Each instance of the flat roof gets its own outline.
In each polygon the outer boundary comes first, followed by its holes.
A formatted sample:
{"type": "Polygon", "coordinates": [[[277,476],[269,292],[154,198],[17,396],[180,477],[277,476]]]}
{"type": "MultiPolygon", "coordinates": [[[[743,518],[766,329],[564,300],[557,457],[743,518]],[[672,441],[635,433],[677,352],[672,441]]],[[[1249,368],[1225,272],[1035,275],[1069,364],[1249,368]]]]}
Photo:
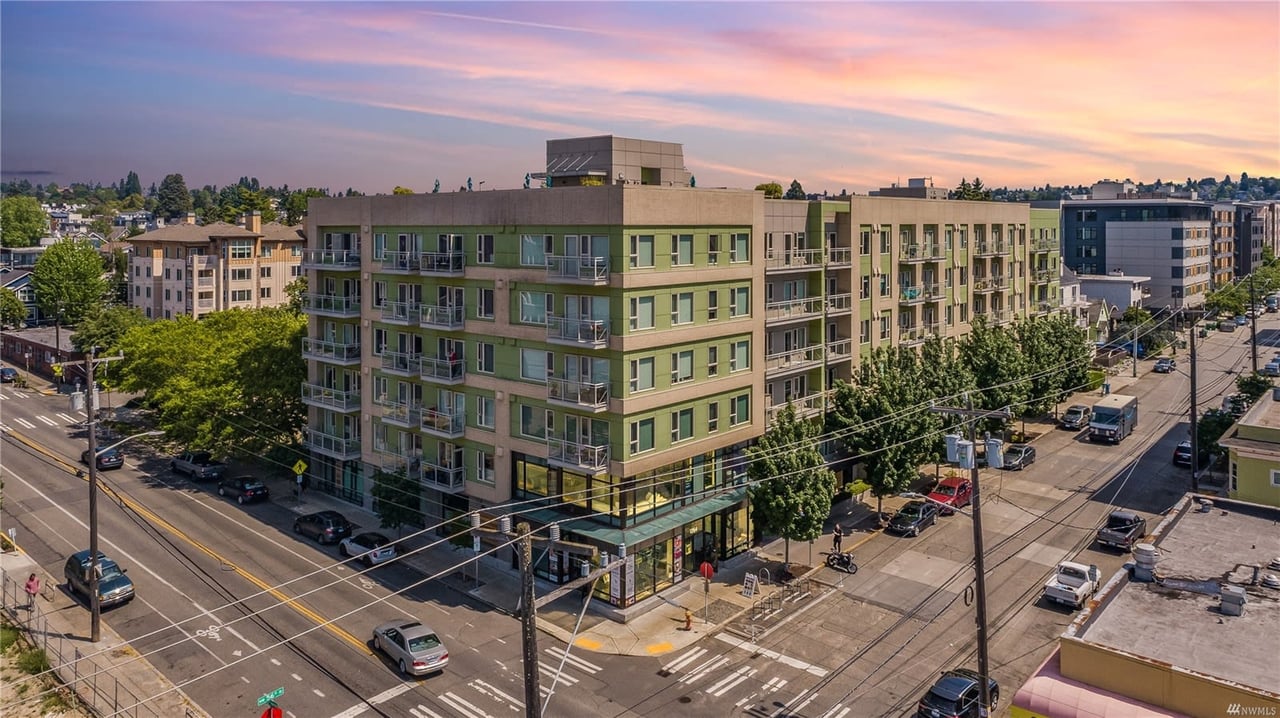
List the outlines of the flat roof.
{"type": "Polygon", "coordinates": [[[1099,281],[1120,283],[1121,282],[1140,283],[1149,281],[1153,278],[1149,276],[1131,275],[1111,275],[1083,274],[1077,273],[1077,277],[1080,282],[1094,282],[1099,281]]]}
{"type": "Polygon", "coordinates": [[[1266,566],[1280,555],[1280,508],[1214,498],[1212,510],[1205,512],[1189,493],[1161,526],[1155,540],[1159,558],[1156,570],[1159,582],[1138,582],[1124,576],[1081,626],[1075,636],[1087,642],[1170,665],[1188,671],[1274,693],[1280,693],[1280,671],[1276,671],[1276,637],[1280,635],[1280,590],[1250,584],[1255,564],[1265,573],[1280,573],[1266,566]],[[1242,616],[1228,616],[1219,611],[1218,588],[1224,582],[1245,588],[1247,596],[1242,616]]]}

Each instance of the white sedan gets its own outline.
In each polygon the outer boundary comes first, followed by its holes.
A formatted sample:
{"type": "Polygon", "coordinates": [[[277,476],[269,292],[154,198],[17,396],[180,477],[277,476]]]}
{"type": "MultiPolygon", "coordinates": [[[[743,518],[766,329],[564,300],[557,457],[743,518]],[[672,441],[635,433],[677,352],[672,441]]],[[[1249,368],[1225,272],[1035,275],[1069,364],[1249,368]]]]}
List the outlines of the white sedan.
{"type": "Polygon", "coordinates": [[[339,545],[339,552],[344,556],[358,558],[369,566],[381,563],[395,558],[397,553],[395,544],[387,536],[374,532],[366,532],[343,539],[339,545]]]}

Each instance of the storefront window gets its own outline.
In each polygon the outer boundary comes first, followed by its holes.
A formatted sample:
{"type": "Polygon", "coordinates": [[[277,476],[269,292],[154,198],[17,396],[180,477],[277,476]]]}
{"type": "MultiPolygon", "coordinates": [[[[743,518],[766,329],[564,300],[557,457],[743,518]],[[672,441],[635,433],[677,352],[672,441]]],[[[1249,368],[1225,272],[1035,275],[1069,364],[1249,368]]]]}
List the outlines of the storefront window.
{"type": "Polygon", "coordinates": [[[533,457],[523,457],[517,462],[516,471],[517,475],[516,479],[518,490],[524,497],[543,497],[552,495],[549,472],[546,466],[535,463],[533,457]]]}
{"type": "MultiPolygon", "coordinates": [[[[598,514],[595,519],[605,521],[612,517],[618,516],[620,501],[616,494],[617,490],[612,481],[612,477],[606,474],[602,474],[591,477],[592,487],[590,509],[598,514]]],[[[617,523],[613,521],[609,523],[617,523]]]]}
{"type": "Polygon", "coordinates": [[[568,471],[563,471],[561,475],[564,502],[578,506],[587,507],[589,502],[587,477],[568,471]]]}
{"type": "Polygon", "coordinates": [[[736,511],[726,514],[725,536],[726,544],[725,557],[731,557],[748,549],[750,535],[750,525],[748,513],[746,506],[741,506],[736,511]]]}

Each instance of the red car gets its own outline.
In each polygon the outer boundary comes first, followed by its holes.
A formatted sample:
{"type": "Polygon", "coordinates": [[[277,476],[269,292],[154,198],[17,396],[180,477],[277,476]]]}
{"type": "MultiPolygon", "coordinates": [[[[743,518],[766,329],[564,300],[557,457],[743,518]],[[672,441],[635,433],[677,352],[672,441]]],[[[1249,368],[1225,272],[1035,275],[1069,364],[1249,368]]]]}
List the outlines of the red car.
{"type": "Polygon", "coordinates": [[[957,476],[943,478],[928,496],[928,500],[941,504],[940,509],[943,514],[953,514],[955,510],[969,505],[972,500],[972,486],[969,479],[957,476]]]}

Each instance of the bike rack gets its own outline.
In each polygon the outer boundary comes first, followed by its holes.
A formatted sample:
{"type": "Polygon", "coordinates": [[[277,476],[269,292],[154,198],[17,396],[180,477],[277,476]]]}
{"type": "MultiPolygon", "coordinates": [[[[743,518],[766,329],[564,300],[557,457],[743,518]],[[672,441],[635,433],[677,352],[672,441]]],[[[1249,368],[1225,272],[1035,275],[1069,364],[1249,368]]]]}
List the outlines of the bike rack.
{"type": "Polygon", "coordinates": [[[758,579],[760,580],[761,584],[766,586],[771,584],[771,575],[767,568],[761,568],[758,573],[758,579]]]}

